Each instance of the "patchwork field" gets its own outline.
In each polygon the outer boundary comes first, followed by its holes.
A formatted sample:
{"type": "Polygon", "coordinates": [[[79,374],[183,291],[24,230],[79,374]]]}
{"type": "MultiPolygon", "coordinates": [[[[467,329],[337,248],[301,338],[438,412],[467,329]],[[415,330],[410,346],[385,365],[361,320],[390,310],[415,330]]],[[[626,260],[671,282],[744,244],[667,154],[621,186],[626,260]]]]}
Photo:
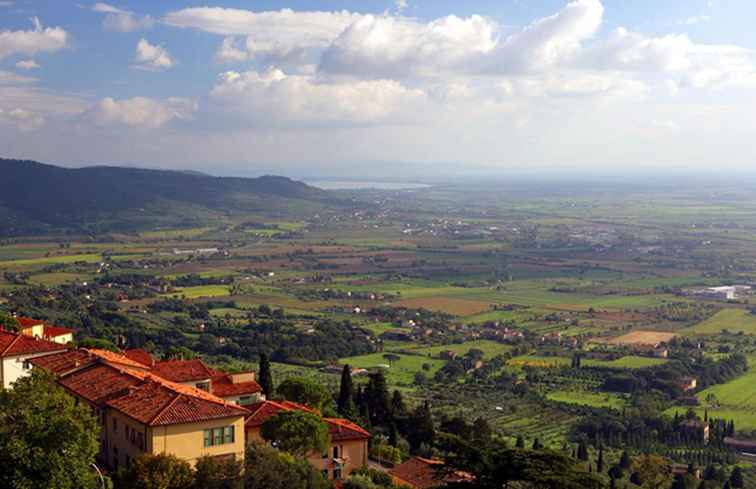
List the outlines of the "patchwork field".
{"type": "Polygon", "coordinates": [[[570,404],[582,405],[594,407],[609,408],[620,410],[626,405],[626,399],[616,394],[593,392],[582,389],[577,390],[557,390],[549,392],[546,397],[552,401],[570,404]]]}
{"type": "Polygon", "coordinates": [[[452,314],[456,316],[467,316],[477,314],[490,309],[491,304],[487,302],[447,297],[434,297],[432,298],[419,298],[404,300],[393,304],[397,306],[415,309],[424,309],[452,314]]]}
{"type": "MultiPolygon", "coordinates": [[[[581,365],[588,367],[599,367],[619,369],[635,369],[646,368],[662,364],[668,361],[667,359],[659,358],[635,356],[626,356],[616,360],[608,361],[586,358],[581,359],[581,365]]],[[[571,364],[572,359],[567,357],[528,355],[523,355],[511,359],[507,364],[515,367],[528,366],[546,368],[566,367],[571,364]]]]}
{"type": "Polygon", "coordinates": [[[668,342],[677,335],[673,333],[650,331],[634,331],[624,335],[608,340],[607,343],[617,345],[653,345],[664,342],[668,342]]]}

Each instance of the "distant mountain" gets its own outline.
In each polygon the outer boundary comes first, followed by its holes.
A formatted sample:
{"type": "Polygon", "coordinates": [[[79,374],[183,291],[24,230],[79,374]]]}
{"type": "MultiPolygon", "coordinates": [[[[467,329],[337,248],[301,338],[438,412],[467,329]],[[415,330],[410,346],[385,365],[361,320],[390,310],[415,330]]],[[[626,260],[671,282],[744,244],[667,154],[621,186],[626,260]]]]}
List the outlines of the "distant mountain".
{"type": "Polygon", "coordinates": [[[284,177],[272,176],[245,178],[214,177],[193,172],[154,170],[103,166],[71,169],[30,161],[0,159],[0,236],[42,232],[61,229],[88,231],[128,230],[167,225],[191,225],[234,213],[282,214],[316,210],[320,207],[339,203],[330,193],[284,177]]]}

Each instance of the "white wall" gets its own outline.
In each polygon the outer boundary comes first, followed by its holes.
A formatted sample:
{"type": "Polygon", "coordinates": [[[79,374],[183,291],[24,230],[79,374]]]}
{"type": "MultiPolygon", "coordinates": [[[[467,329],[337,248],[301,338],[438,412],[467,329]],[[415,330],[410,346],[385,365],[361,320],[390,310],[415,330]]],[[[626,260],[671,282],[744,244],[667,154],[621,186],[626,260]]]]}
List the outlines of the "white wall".
{"type": "Polygon", "coordinates": [[[18,356],[2,358],[2,368],[0,369],[0,373],[2,376],[2,386],[5,388],[11,388],[13,383],[20,378],[31,373],[31,368],[27,369],[24,369],[24,363],[26,360],[55,353],[59,353],[65,351],[64,349],[57,351],[40,353],[18,356]]]}

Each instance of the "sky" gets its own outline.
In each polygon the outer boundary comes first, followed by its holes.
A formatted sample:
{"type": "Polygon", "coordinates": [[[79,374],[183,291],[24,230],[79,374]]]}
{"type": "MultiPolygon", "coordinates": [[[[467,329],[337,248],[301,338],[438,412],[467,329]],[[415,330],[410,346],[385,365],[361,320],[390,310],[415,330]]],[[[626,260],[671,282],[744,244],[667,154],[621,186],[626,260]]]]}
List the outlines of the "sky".
{"type": "Polygon", "coordinates": [[[31,159],[67,166],[115,165],[198,170],[220,175],[284,174],[288,176],[403,179],[425,176],[554,172],[589,174],[688,172],[753,174],[756,169],[756,39],[756,2],[745,0],[301,0],[134,1],[0,0],[0,157],[31,159]]]}

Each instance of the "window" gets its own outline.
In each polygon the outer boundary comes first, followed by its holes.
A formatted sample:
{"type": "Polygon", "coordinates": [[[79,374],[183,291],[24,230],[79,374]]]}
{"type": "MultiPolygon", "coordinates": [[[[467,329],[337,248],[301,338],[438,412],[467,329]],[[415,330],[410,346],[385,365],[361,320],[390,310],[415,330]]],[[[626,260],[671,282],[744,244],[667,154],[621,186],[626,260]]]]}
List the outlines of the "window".
{"type": "Polygon", "coordinates": [[[199,389],[210,392],[210,383],[208,382],[198,382],[200,383],[196,383],[196,388],[199,389]]]}
{"type": "Polygon", "coordinates": [[[144,450],[144,439],[143,434],[142,432],[138,432],[137,435],[137,445],[140,450],[144,450]]]}
{"type": "Polygon", "coordinates": [[[129,440],[129,436],[130,428],[128,425],[125,425],[124,436],[126,440],[129,440]]]}
{"type": "Polygon", "coordinates": [[[340,480],[342,476],[342,471],[341,467],[335,467],[333,470],[333,479],[336,480],[340,480]]]}
{"type": "Polygon", "coordinates": [[[112,421],[113,432],[117,432],[118,431],[117,420],[118,419],[113,418],[112,421]]]}
{"type": "Polygon", "coordinates": [[[339,458],[339,448],[338,446],[334,446],[333,449],[333,458],[339,458]]]}
{"type": "Polygon", "coordinates": [[[203,442],[205,447],[234,443],[235,437],[234,426],[223,427],[204,430],[203,442]]]}

